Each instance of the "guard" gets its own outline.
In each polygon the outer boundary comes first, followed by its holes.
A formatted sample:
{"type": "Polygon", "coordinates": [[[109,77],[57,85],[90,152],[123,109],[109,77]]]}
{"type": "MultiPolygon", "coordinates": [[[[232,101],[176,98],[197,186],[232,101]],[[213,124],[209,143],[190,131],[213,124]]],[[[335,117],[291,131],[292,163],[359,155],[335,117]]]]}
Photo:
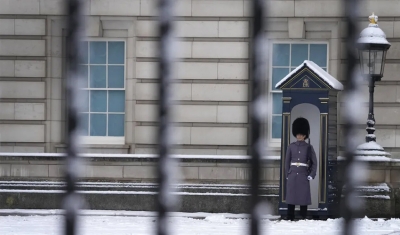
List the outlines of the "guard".
{"type": "Polygon", "coordinates": [[[300,117],[293,122],[292,129],[292,134],[296,137],[297,141],[290,144],[288,147],[286,155],[285,164],[287,184],[286,202],[288,206],[287,219],[290,220],[294,220],[294,212],[296,204],[300,206],[300,214],[302,219],[306,219],[307,213],[307,206],[312,204],[311,202],[310,183],[309,181],[315,178],[317,169],[317,158],[314,149],[311,144],[305,141],[310,136],[310,126],[307,119],[300,117]]]}

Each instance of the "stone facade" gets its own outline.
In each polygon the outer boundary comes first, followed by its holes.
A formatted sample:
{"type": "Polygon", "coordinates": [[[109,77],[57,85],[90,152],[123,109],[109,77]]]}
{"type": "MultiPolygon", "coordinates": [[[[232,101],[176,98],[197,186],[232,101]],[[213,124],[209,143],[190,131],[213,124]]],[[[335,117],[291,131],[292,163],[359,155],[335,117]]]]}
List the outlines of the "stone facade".
{"type": "MultiPolygon", "coordinates": [[[[174,141],[178,145],[175,152],[181,154],[240,155],[247,153],[248,141],[249,61],[250,5],[248,0],[178,0],[176,8],[176,33],[179,38],[176,51],[177,61],[175,75],[174,96],[177,102],[174,111],[174,119],[178,135],[174,141]]],[[[63,91],[65,44],[65,14],[62,0],[0,0],[0,73],[1,101],[0,128],[2,152],[62,152],[65,147],[65,101],[63,91]]],[[[124,143],[103,144],[89,143],[86,151],[94,153],[155,153],[157,89],[157,12],[155,0],[91,0],[86,3],[87,26],[86,35],[89,39],[123,39],[126,43],[126,63],[125,134],[124,143]]],[[[343,81],[346,62],[344,48],[346,29],[340,0],[317,1],[313,0],[271,0],[267,6],[270,15],[266,41],[270,43],[279,41],[300,42],[327,42],[329,50],[328,56],[329,74],[343,81]]],[[[397,75],[400,56],[400,16],[399,0],[364,0],[361,11],[360,27],[364,29],[368,25],[367,16],[374,12],[379,16],[379,24],[392,45],[388,52],[384,77],[377,85],[375,94],[376,132],[378,142],[395,157],[400,156],[400,79],[397,75]]],[[[360,109],[360,143],[364,140],[367,104],[364,109],[360,109]]],[[[273,155],[279,155],[279,144],[267,142],[273,155]]],[[[341,134],[342,122],[339,117],[338,129],[341,134]]],[[[266,79],[270,79],[268,60],[266,79]]],[[[365,102],[369,92],[365,86],[365,102]]],[[[341,105],[339,101],[339,116],[341,105]]]]}

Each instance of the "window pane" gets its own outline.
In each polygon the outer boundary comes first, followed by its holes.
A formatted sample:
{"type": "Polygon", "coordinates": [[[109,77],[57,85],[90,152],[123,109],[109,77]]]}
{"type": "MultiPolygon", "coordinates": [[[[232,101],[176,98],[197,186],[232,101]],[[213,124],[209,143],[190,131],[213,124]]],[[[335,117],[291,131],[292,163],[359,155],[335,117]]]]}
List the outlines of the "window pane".
{"type": "Polygon", "coordinates": [[[108,66],[108,87],[111,88],[124,88],[124,66],[108,66]]]}
{"type": "Polygon", "coordinates": [[[310,60],[312,61],[321,67],[327,67],[327,45],[325,44],[310,44],[310,60]]]}
{"type": "Polygon", "coordinates": [[[124,64],[125,53],[124,42],[108,42],[108,64],[124,64]]]}
{"type": "Polygon", "coordinates": [[[273,47],[273,62],[272,66],[289,66],[289,62],[290,46],[289,44],[274,44],[273,47]]]}
{"type": "Polygon", "coordinates": [[[90,87],[93,88],[106,88],[106,66],[90,66],[90,87]]]}
{"type": "Polygon", "coordinates": [[[282,122],[282,116],[273,116],[272,119],[272,138],[281,138],[282,122]]]}
{"type": "Polygon", "coordinates": [[[108,112],[124,112],[125,110],[125,91],[109,91],[109,97],[108,108],[108,112]]]}
{"type": "Polygon", "coordinates": [[[271,90],[280,90],[276,88],[275,89],[276,84],[284,78],[289,73],[289,69],[287,68],[273,68],[272,73],[272,85],[271,90]]]}
{"type": "Polygon", "coordinates": [[[107,91],[90,91],[90,112],[107,112],[107,91]]]}
{"type": "Polygon", "coordinates": [[[308,58],[308,44],[292,44],[291,57],[291,66],[298,66],[304,62],[304,60],[307,60],[308,58]]]}
{"type": "Polygon", "coordinates": [[[82,43],[82,58],[83,56],[82,61],[83,64],[88,64],[88,53],[89,55],[88,48],[88,43],[89,42],[85,41],[83,42],[82,43]]]}
{"type": "Polygon", "coordinates": [[[88,66],[86,65],[82,65],[79,67],[79,71],[82,77],[82,83],[80,85],[81,88],[87,88],[88,86],[88,66]]]}
{"type": "Polygon", "coordinates": [[[272,98],[273,104],[273,114],[282,114],[282,93],[273,93],[272,97],[274,98],[272,98]]]}
{"type": "Polygon", "coordinates": [[[89,130],[89,125],[88,127],[89,121],[89,114],[87,113],[82,113],[80,114],[81,126],[81,132],[83,136],[88,136],[89,130]]]}
{"type": "Polygon", "coordinates": [[[90,42],[90,63],[93,64],[106,64],[106,42],[90,42]]]}
{"type": "Polygon", "coordinates": [[[81,101],[82,99],[81,105],[82,103],[82,112],[89,112],[89,91],[87,90],[80,90],[80,95],[79,93],[80,97],[79,97],[81,101]]]}
{"type": "Polygon", "coordinates": [[[106,114],[90,114],[90,136],[106,136],[106,121],[106,114]]]}
{"type": "Polygon", "coordinates": [[[124,115],[122,114],[109,114],[108,119],[108,136],[124,136],[124,115]]]}

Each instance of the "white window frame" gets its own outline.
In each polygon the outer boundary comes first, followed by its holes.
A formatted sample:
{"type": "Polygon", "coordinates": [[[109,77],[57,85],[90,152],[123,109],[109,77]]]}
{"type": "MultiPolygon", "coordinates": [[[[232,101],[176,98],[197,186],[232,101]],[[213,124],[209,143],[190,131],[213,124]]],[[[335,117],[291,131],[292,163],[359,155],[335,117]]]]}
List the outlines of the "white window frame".
{"type": "MultiPolygon", "coordinates": [[[[126,81],[127,71],[127,40],[123,38],[98,38],[86,37],[83,41],[93,42],[98,41],[105,42],[124,42],[124,88],[125,94],[124,129],[124,136],[119,137],[115,136],[82,136],[81,140],[83,145],[124,145],[126,136],[126,113],[127,108],[126,91],[126,87],[127,79],[126,81]]],[[[106,91],[113,90],[122,90],[121,88],[107,88],[106,91]]],[[[107,57],[106,70],[107,75],[108,73],[108,59],[107,57]]],[[[107,126],[108,124],[108,116],[109,112],[105,112],[107,113],[107,126]]],[[[108,53],[108,43],[107,43],[106,52],[108,53]]],[[[90,114],[89,119],[88,125],[90,126],[90,114]]],[[[86,89],[89,90],[97,90],[96,88],[92,89],[86,89]]],[[[103,88],[98,88],[98,90],[104,90],[103,88]]],[[[90,94],[89,96],[89,107],[90,105],[90,94]]],[[[108,106],[108,98],[107,100],[107,108],[108,106]]],[[[88,68],[89,73],[90,68],[88,68]]],[[[90,59],[88,56],[88,60],[90,59]]],[[[120,114],[122,113],[117,113],[120,114]]]]}
{"type": "MultiPolygon", "coordinates": [[[[272,77],[273,65],[272,67],[273,59],[273,45],[276,44],[309,44],[307,45],[314,44],[323,44],[327,45],[327,62],[326,71],[329,72],[329,60],[330,56],[329,54],[330,50],[330,46],[329,41],[301,40],[303,41],[281,40],[274,40],[269,42],[269,46],[270,50],[269,51],[269,61],[268,84],[268,97],[271,102],[269,102],[268,113],[269,113],[268,118],[268,126],[267,130],[268,142],[270,147],[281,147],[281,138],[272,138],[272,128],[273,106],[273,95],[271,94],[278,93],[282,93],[282,90],[272,90],[272,77]]],[[[291,58],[291,48],[290,46],[289,61],[289,72],[291,72],[291,58]]],[[[308,60],[310,55],[310,46],[308,49],[308,60]]],[[[280,66],[274,66],[279,68],[280,66]]],[[[288,66],[282,66],[286,68],[288,66]]]]}

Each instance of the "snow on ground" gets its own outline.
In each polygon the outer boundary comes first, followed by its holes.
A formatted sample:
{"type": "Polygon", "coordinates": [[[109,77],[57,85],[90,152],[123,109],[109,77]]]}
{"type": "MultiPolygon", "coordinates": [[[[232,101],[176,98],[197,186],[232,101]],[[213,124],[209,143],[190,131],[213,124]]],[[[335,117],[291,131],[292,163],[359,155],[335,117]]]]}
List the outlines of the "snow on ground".
{"type": "MultiPolygon", "coordinates": [[[[237,235],[248,234],[248,219],[244,218],[246,216],[235,216],[231,214],[187,213],[174,213],[174,217],[170,217],[170,223],[173,235],[237,235]]],[[[156,223],[156,219],[153,213],[128,213],[124,216],[110,216],[113,214],[125,214],[123,213],[106,213],[103,215],[91,215],[87,212],[85,216],[80,216],[79,234],[86,235],[104,235],[108,234],[129,235],[141,235],[154,234],[154,230],[156,223]]],[[[57,234],[62,234],[63,215],[54,215],[41,216],[37,215],[29,216],[18,216],[14,215],[0,216],[0,235],[17,235],[24,234],[28,235],[57,234]]],[[[338,219],[323,221],[316,221],[310,220],[293,222],[263,219],[262,223],[262,227],[264,234],[273,235],[291,234],[324,235],[336,235],[340,234],[340,227],[343,221],[342,219],[338,219]]],[[[357,234],[368,235],[400,234],[400,219],[395,219],[385,220],[381,219],[375,220],[365,218],[357,220],[357,234]]]]}

